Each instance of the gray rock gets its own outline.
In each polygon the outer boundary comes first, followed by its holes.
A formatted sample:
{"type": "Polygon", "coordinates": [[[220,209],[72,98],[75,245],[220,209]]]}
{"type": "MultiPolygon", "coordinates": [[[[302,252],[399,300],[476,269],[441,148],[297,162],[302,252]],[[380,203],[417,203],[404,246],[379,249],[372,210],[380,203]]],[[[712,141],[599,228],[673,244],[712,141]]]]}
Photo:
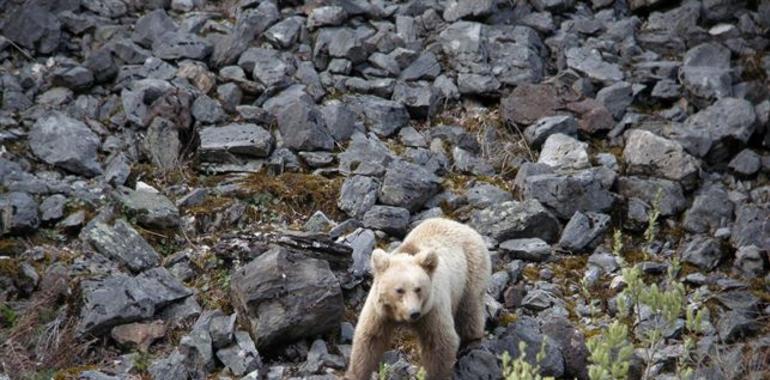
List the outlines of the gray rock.
{"type": "Polygon", "coordinates": [[[79,374],[78,377],[79,380],[119,380],[120,378],[116,376],[110,376],[98,371],[94,371],[88,370],[90,371],[84,371],[79,374]]]}
{"type": "Polygon", "coordinates": [[[703,43],[687,51],[684,57],[682,66],[680,72],[682,82],[687,90],[692,94],[698,97],[705,98],[722,98],[731,96],[732,92],[732,86],[730,56],[731,54],[727,48],[715,43],[703,43]]]}
{"type": "Polygon", "coordinates": [[[530,317],[525,316],[510,324],[505,330],[500,337],[487,343],[493,353],[497,356],[502,355],[503,352],[508,352],[512,358],[516,358],[520,356],[519,345],[522,341],[526,344],[525,355],[525,360],[533,366],[539,365],[541,370],[541,375],[559,377],[564,375],[564,359],[557,343],[549,337],[542,334],[536,320],[530,317]],[[546,353],[543,361],[538,363],[536,359],[537,353],[544,347],[546,353]]]}
{"type": "Polygon", "coordinates": [[[97,159],[97,150],[100,145],[100,138],[83,123],[58,112],[54,112],[48,116],[37,120],[29,132],[29,144],[33,153],[40,159],[49,164],[86,177],[92,177],[102,173],[102,169],[97,159]]]}
{"type": "Polygon", "coordinates": [[[344,311],[344,306],[339,282],[331,271],[326,261],[306,257],[300,253],[287,250],[286,248],[275,247],[261,255],[234,273],[231,281],[233,303],[244,318],[258,349],[285,343],[337,330],[344,311]]]}
{"type": "Polygon", "coordinates": [[[424,135],[412,127],[405,127],[399,130],[399,141],[406,146],[413,147],[426,147],[428,146],[424,135]]]}
{"type": "Polygon", "coordinates": [[[234,30],[216,43],[211,58],[212,63],[216,68],[234,63],[238,58],[250,45],[256,36],[262,34],[272,25],[281,19],[281,14],[276,4],[269,2],[261,2],[257,7],[245,9],[240,12],[237,18],[234,30]]]}
{"type": "Polygon", "coordinates": [[[735,260],[733,266],[736,271],[746,278],[757,278],[762,276],[767,272],[768,260],[766,251],[763,252],[760,248],[754,245],[740,247],[737,251],[735,260]]]}
{"type": "Polygon", "coordinates": [[[368,210],[364,215],[362,220],[365,227],[382,231],[390,235],[397,236],[403,236],[409,224],[409,210],[401,207],[384,206],[376,205],[368,210]]]}
{"type": "Polygon", "coordinates": [[[436,79],[441,73],[441,66],[433,52],[425,51],[418,56],[414,61],[401,71],[399,78],[405,81],[411,81],[423,79],[436,79]]]}
{"type": "Polygon", "coordinates": [[[0,234],[10,233],[13,234],[24,234],[31,233],[39,227],[40,223],[40,217],[38,211],[38,204],[29,194],[20,192],[13,192],[5,194],[0,194],[0,234]]]}
{"type": "Polygon", "coordinates": [[[698,160],[686,153],[681,145],[674,141],[666,139],[644,130],[634,129],[628,133],[626,145],[623,152],[624,159],[628,165],[627,169],[630,174],[644,174],[660,176],[675,181],[679,181],[686,189],[692,187],[697,179],[700,169],[700,164],[698,160]]]}
{"type": "Polygon", "coordinates": [[[532,4],[539,12],[548,11],[555,12],[564,11],[571,8],[575,5],[575,0],[532,0],[532,4]]]}
{"type": "Polygon", "coordinates": [[[152,163],[158,167],[165,170],[176,168],[179,163],[179,156],[182,146],[179,136],[179,131],[176,126],[170,121],[161,117],[155,117],[148,128],[144,143],[145,148],[148,152],[152,163]]]}
{"type": "Polygon", "coordinates": [[[543,207],[538,201],[530,199],[522,202],[513,201],[501,203],[473,213],[469,224],[481,233],[498,241],[521,238],[530,238],[537,237],[547,242],[554,242],[558,238],[560,229],[558,220],[543,207]]]}
{"type": "Polygon", "coordinates": [[[188,368],[189,364],[187,362],[185,355],[181,354],[179,350],[175,350],[165,358],[160,359],[153,361],[148,370],[153,380],[169,380],[191,378],[197,374],[191,372],[188,368]]]}
{"type": "Polygon", "coordinates": [[[356,170],[359,166],[370,165],[375,165],[383,167],[387,166],[395,157],[385,144],[376,137],[372,132],[368,136],[362,133],[354,133],[351,137],[351,141],[346,150],[338,155],[340,165],[339,170],[346,175],[356,170]]]}
{"type": "Polygon", "coordinates": [[[171,17],[170,18],[164,9],[157,9],[144,15],[137,20],[131,37],[133,41],[142,46],[149,48],[166,33],[179,30],[171,17]]]}
{"type": "Polygon", "coordinates": [[[585,47],[575,47],[567,49],[565,54],[568,67],[585,74],[592,79],[598,81],[608,83],[617,82],[624,79],[624,75],[618,65],[605,62],[602,58],[598,50],[585,47]]]}
{"type": "Polygon", "coordinates": [[[233,342],[235,330],[236,314],[233,314],[229,316],[214,316],[209,323],[208,331],[212,341],[212,344],[215,349],[224,347],[233,342]]]}
{"type": "Polygon", "coordinates": [[[545,141],[541,150],[538,162],[559,169],[583,169],[591,166],[588,156],[587,150],[588,144],[567,135],[559,133],[556,133],[549,136],[545,141]]]}
{"type": "Polygon", "coordinates": [[[617,82],[598,91],[596,99],[606,107],[612,114],[616,120],[621,120],[627,109],[633,101],[633,95],[632,84],[625,82],[617,82]]]}
{"type": "Polygon", "coordinates": [[[233,155],[241,155],[262,158],[269,156],[273,148],[274,140],[270,132],[255,124],[231,124],[221,127],[208,127],[201,130],[199,134],[200,138],[200,146],[198,150],[199,157],[204,161],[217,162],[229,162],[233,161],[233,155]]]}
{"type": "Polygon", "coordinates": [[[251,72],[254,79],[258,81],[267,87],[279,87],[287,84],[289,80],[289,76],[293,73],[294,68],[283,60],[279,51],[270,49],[258,48],[250,48],[242,54],[238,61],[238,65],[242,67],[247,72],[251,72]]]}
{"type": "Polygon", "coordinates": [[[261,359],[254,343],[248,333],[243,331],[237,331],[235,334],[236,343],[226,348],[221,349],[216,352],[217,357],[230,371],[234,376],[241,376],[259,369],[262,365],[261,359]]]}
{"type": "Polygon", "coordinates": [[[475,208],[482,209],[497,204],[513,200],[513,197],[511,193],[491,184],[480,182],[475,184],[465,192],[465,196],[469,205],[475,208]]]}
{"type": "Polygon", "coordinates": [[[406,208],[411,211],[417,211],[432,197],[440,191],[440,179],[436,176],[420,166],[400,160],[395,160],[388,168],[385,174],[382,185],[379,190],[378,198],[382,204],[406,208]]]}
{"type": "Polygon", "coordinates": [[[439,98],[438,93],[432,86],[426,83],[420,83],[408,84],[399,82],[394,88],[392,98],[393,101],[403,104],[407,109],[413,118],[424,118],[432,116],[437,110],[439,98]]]}
{"type": "Polygon", "coordinates": [[[123,274],[119,274],[101,279],[84,281],[81,287],[83,299],[77,331],[79,335],[100,335],[109,331],[112,327],[149,318],[153,316],[156,310],[174,301],[190,296],[193,292],[185,287],[168,272],[165,268],[159,267],[147,271],[135,277],[130,277],[123,274]]]}
{"type": "Polygon", "coordinates": [[[212,342],[210,334],[204,329],[194,327],[192,331],[180,339],[179,344],[179,351],[183,354],[188,365],[188,371],[192,370],[196,373],[204,374],[213,370],[215,365],[215,360],[212,348],[212,342]]]}
{"type": "Polygon", "coordinates": [[[161,259],[157,252],[138,233],[130,224],[121,219],[115,222],[112,227],[102,223],[97,223],[91,228],[84,232],[83,239],[103,255],[107,257],[118,261],[129,268],[132,272],[139,272],[159,265],[161,259]]]}
{"type": "Polygon", "coordinates": [[[224,109],[228,112],[236,112],[236,107],[240,104],[243,97],[243,93],[239,86],[235,83],[225,83],[225,84],[218,86],[216,91],[218,98],[224,109]]]}
{"type": "Polygon", "coordinates": [[[651,95],[652,97],[667,100],[673,100],[677,99],[681,97],[681,85],[675,81],[671,79],[662,79],[656,83],[652,90],[651,95]]]}
{"type": "Polygon", "coordinates": [[[459,73],[457,79],[457,86],[461,94],[476,95],[491,95],[497,92],[497,90],[501,87],[501,83],[493,76],[487,75],[468,73],[459,73]]]}
{"type": "Polygon", "coordinates": [[[344,242],[353,248],[352,259],[353,257],[353,263],[351,269],[352,275],[359,277],[371,272],[370,263],[371,254],[375,246],[376,241],[374,232],[370,229],[359,228],[344,238],[344,242]]]}
{"type": "Polygon", "coordinates": [[[759,321],[742,311],[731,310],[722,314],[717,325],[717,331],[721,340],[725,343],[730,343],[742,338],[750,335],[758,331],[761,325],[759,321]]]}
{"type": "Polygon", "coordinates": [[[480,176],[491,176],[495,174],[495,168],[486,160],[468,151],[458,147],[454,147],[452,150],[453,164],[454,168],[457,172],[470,174],[480,176]]]}
{"type": "Polygon", "coordinates": [[[496,10],[494,1],[490,0],[475,1],[473,0],[454,0],[449,2],[444,10],[443,17],[445,21],[452,22],[467,17],[474,17],[487,16],[491,14],[496,10]]]}
{"type": "Polygon", "coordinates": [[[750,176],[758,172],[761,166],[761,157],[751,149],[744,149],[732,159],[728,165],[735,173],[746,176],[750,176]]]}
{"type": "Polygon", "coordinates": [[[324,116],[318,108],[312,105],[302,102],[294,102],[276,114],[276,117],[283,142],[286,147],[291,149],[311,151],[320,150],[331,150],[334,146],[334,139],[326,127],[324,116]]]}
{"type": "Polygon", "coordinates": [[[683,221],[683,227],[690,232],[699,233],[709,233],[721,227],[729,225],[733,218],[734,205],[729,199],[727,191],[719,186],[711,186],[704,189],[695,196],[691,206],[685,213],[683,221]]]}
{"type": "Polygon", "coordinates": [[[529,144],[536,148],[540,147],[551,135],[557,134],[561,134],[574,137],[577,135],[578,123],[576,119],[569,115],[561,115],[557,116],[550,116],[542,118],[524,130],[524,136],[529,144]]]}
{"type": "Polygon", "coordinates": [[[193,117],[199,122],[209,124],[214,124],[225,120],[226,115],[220,103],[216,100],[202,94],[201,96],[197,97],[193,103],[191,109],[193,117]]]}
{"type": "Polygon", "coordinates": [[[60,86],[75,90],[84,90],[90,87],[93,83],[94,79],[94,75],[88,68],[81,66],[74,66],[72,67],[65,67],[57,69],[53,72],[52,82],[56,86],[60,86]]]}
{"type": "Polygon", "coordinates": [[[325,26],[336,26],[341,24],[346,20],[348,15],[344,8],[337,6],[322,6],[312,10],[307,21],[307,27],[310,29],[314,29],[325,26]]]}
{"type": "Polygon", "coordinates": [[[400,72],[400,67],[398,63],[393,56],[384,54],[379,52],[375,52],[369,57],[368,61],[372,64],[377,68],[386,71],[388,74],[388,76],[397,76],[400,72]]]}
{"type": "MultiPolygon", "coordinates": [[[[3,27],[3,36],[25,48],[36,50],[43,54],[48,54],[54,52],[60,43],[61,35],[61,23],[57,18],[56,13],[51,11],[43,2],[35,2],[16,7],[14,11],[7,13],[3,27]]],[[[6,5],[10,7],[10,4],[5,4],[4,9],[6,5]]]]}
{"type": "Polygon", "coordinates": [[[714,145],[721,142],[728,142],[730,139],[746,143],[754,132],[756,125],[756,116],[753,105],[748,101],[744,99],[730,98],[722,98],[710,106],[688,118],[685,123],[685,127],[694,131],[704,133],[711,140],[711,144],[704,145],[704,148],[698,152],[702,156],[708,153],[710,147],[712,150],[714,145]]]}
{"type": "Polygon", "coordinates": [[[351,176],[346,179],[341,188],[339,197],[337,203],[338,207],[352,217],[356,218],[360,218],[370,209],[374,206],[376,202],[379,185],[375,179],[365,176],[351,176]]]}
{"type": "Polygon", "coordinates": [[[770,218],[770,204],[765,204],[761,205],[755,204],[744,204],[737,208],[735,213],[736,215],[735,223],[732,229],[732,233],[730,240],[734,247],[740,247],[752,245],[759,247],[770,247],[770,223],[766,223],[770,218]]]}
{"type": "Polygon", "coordinates": [[[337,100],[333,100],[323,105],[320,109],[327,127],[334,138],[336,142],[342,142],[348,140],[355,130],[356,114],[348,105],[337,100]]]}
{"type": "Polygon", "coordinates": [[[561,317],[547,317],[541,324],[541,329],[544,335],[552,339],[558,346],[564,358],[564,376],[568,378],[584,379],[588,378],[587,364],[589,352],[585,342],[585,337],[568,319],[561,317]]]}
{"type": "Polygon", "coordinates": [[[610,253],[601,251],[601,249],[597,249],[594,253],[589,256],[588,260],[588,264],[595,266],[599,268],[605,273],[609,274],[613,273],[619,269],[620,267],[616,259],[616,256],[610,253]]]}
{"type": "Polygon", "coordinates": [[[444,75],[440,75],[435,79],[433,83],[433,87],[437,89],[442,99],[448,99],[450,100],[459,99],[460,95],[459,90],[452,79],[444,75]]]}
{"type": "Polygon", "coordinates": [[[571,174],[545,174],[529,176],[524,181],[522,191],[525,198],[536,199],[541,203],[553,210],[556,216],[563,219],[568,219],[577,211],[605,212],[611,208],[615,200],[614,194],[609,191],[614,181],[614,173],[603,168],[585,169],[571,174]]]}
{"type": "Polygon", "coordinates": [[[64,214],[64,208],[67,202],[67,198],[60,194],[55,194],[48,197],[40,204],[41,218],[42,222],[49,222],[61,219],[64,214]]]}
{"type": "Polygon", "coordinates": [[[179,327],[195,320],[199,317],[202,311],[201,307],[194,297],[188,297],[178,302],[175,302],[163,308],[159,313],[160,317],[170,325],[170,326],[179,327]]]}
{"type": "Polygon", "coordinates": [[[619,194],[626,198],[638,198],[650,205],[654,204],[658,195],[658,191],[661,192],[658,201],[658,208],[662,216],[669,216],[676,215],[687,207],[687,202],[682,188],[678,183],[663,179],[647,179],[639,177],[631,176],[629,177],[620,177],[617,184],[619,194]]]}
{"type": "Polygon", "coordinates": [[[126,188],[122,188],[117,191],[116,197],[129,215],[135,217],[137,222],[141,225],[151,228],[172,228],[177,227],[180,223],[180,216],[179,211],[175,205],[165,195],[147,189],[131,190],[126,188]]]}
{"type": "Polygon", "coordinates": [[[209,41],[194,34],[182,32],[169,32],[162,35],[162,37],[153,42],[152,48],[153,55],[164,60],[173,60],[186,58],[196,60],[204,60],[213,52],[213,46],[209,41]]]}
{"type": "MultiPolygon", "coordinates": [[[[359,114],[366,124],[369,130],[381,137],[386,137],[390,136],[406,125],[409,120],[409,114],[406,107],[402,104],[396,101],[388,100],[375,96],[367,95],[349,98],[350,104],[354,111],[359,114]]],[[[414,102],[416,109],[424,108],[424,104],[421,104],[422,100],[414,102]]]]}
{"type": "Polygon", "coordinates": [[[132,82],[128,88],[124,89],[121,93],[122,106],[128,120],[141,127],[146,127],[152,120],[153,116],[150,111],[150,105],[156,100],[164,94],[171,92],[174,88],[171,84],[163,80],[151,79],[145,79],[132,82]]]}
{"type": "Polygon", "coordinates": [[[501,370],[498,359],[495,355],[487,351],[479,349],[471,350],[468,354],[459,357],[457,363],[454,368],[454,378],[459,379],[476,380],[495,379],[501,377],[501,370]]]}
{"type": "Polygon", "coordinates": [[[682,255],[683,261],[695,265],[705,271],[709,271],[713,269],[717,266],[723,255],[722,249],[717,241],[709,237],[699,235],[695,237],[686,244],[683,250],[682,255]]]}
{"type": "Polygon", "coordinates": [[[302,27],[305,22],[305,19],[301,17],[287,17],[271,27],[262,34],[263,37],[274,45],[280,48],[289,48],[296,42],[302,30],[302,27]]]}
{"type": "Polygon", "coordinates": [[[604,237],[604,233],[608,230],[611,219],[609,215],[598,213],[589,212],[585,213],[580,212],[576,212],[571,218],[563,230],[559,243],[560,246],[568,251],[577,252],[584,250],[590,250],[596,247],[604,237]]]}
{"type": "Polygon", "coordinates": [[[551,256],[551,246],[540,238],[523,238],[521,239],[514,239],[503,241],[498,247],[501,252],[509,255],[513,258],[529,261],[541,262],[548,261],[551,256]]]}
{"type": "Polygon", "coordinates": [[[319,210],[314,213],[305,223],[303,226],[303,230],[305,231],[317,233],[325,233],[327,232],[336,226],[336,223],[319,210]]]}
{"type": "Polygon", "coordinates": [[[314,62],[319,69],[327,65],[323,62],[331,58],[344,58],[349,60],[354,63],[359,63],[365,61],[369,56],[368,49],[364,44],[362,39],[363,35],[358,34],[357,31],[349,28],[342,27],[338,28],[324,28],[319,32],[313,52],[314,62]]]}

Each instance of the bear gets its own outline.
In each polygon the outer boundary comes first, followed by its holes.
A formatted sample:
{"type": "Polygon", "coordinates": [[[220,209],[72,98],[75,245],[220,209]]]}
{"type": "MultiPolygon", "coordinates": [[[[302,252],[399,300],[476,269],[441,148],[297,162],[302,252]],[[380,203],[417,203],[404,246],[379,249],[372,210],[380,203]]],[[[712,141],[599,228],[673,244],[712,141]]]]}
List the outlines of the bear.
{"type": "Polygon", "coordinates": [[[485,326],[484,298],[491,274],[490,255],[480,234],[467,225],[444,218],[431,218],[422,222],[410,232],[392,253],[377,248],[372,252],[371,261],[373,282],[355,327],[350,363],[343,379],[350,380],[369,380],[389,346],[392,333],[397,328],[409,328],[417,335],[420,361],[429,380],[451,380],[458,349],[483,338],[485,326]]]}

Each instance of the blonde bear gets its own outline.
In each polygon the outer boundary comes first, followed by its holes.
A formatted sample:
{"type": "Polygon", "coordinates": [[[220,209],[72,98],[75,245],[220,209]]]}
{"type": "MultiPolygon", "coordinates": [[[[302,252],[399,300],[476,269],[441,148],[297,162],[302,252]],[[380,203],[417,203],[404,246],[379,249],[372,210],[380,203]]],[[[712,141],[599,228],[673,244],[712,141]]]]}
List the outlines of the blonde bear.
{"type": "Polygon", "coordinates": [[[421,365],[426,371],[428,380],[451,380],[457,352],[460,346],[481,339],[485,332],[484,297],[491,273],[490,257],[482,237],[473,229],[463,224],[446,219],[432,218],[423,222],[407,235],[402,244],[391,254],[377,248],[372,254],[371,263],[374,278],[373,283],[358,320],[354,336],[350,363],[344,378],[348,380],[369,380],[371,375],[377,368],[383,354],[389,347],[392,334],[395,328],[411,328],[418,337],[421,365]]]}

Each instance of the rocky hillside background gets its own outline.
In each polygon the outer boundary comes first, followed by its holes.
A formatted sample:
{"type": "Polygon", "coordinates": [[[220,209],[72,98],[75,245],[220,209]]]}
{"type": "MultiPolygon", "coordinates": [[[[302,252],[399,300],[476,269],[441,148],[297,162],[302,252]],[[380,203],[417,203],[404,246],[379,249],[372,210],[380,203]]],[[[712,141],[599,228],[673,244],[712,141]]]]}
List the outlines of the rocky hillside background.
{"type": "MultiPolygon", "coordinates": [[[[0,379],[334,379],[346,368],[355,320],[371,281],[368,260],[373,247],[392,248],[420,220],[441,215],[468,223],[487,237],[495,269],[486,300],[488,337],[459,353],[457,379],[500,379],[503,353],[519,359],[523,341],[526,360],[544,375],[572,379],[607,378],[631,378],[767,379],[770,359],[770,181],[769,2],[732,0],[409,0],[239,0],[0,0],[0,379]]],[[[398,335],[378,378],[404,379],[416,377],[414,337],[398,335]]]]}

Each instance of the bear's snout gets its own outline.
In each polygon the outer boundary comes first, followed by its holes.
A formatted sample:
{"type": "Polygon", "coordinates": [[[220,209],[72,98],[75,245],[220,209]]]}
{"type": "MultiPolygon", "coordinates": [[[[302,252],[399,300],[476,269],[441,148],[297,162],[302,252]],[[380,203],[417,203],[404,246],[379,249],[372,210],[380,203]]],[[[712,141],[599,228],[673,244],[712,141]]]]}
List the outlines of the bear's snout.
{"type": "Polygon", "coordinates": [[[419,312],[412,312],[410,315],[410,319],[414,321],[416,320],[420,317],[421,313],[419,312]]]}

